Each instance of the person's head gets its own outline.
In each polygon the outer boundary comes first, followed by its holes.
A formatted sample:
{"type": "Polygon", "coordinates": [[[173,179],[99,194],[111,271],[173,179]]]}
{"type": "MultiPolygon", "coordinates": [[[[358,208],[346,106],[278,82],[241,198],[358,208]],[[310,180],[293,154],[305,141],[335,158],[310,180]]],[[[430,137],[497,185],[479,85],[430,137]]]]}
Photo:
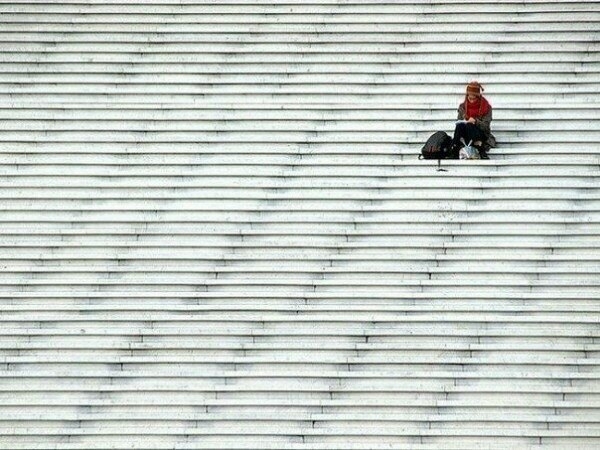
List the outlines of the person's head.
{"type": "Polygon", "coordinates": [[[468,101],[472,103],[478,100],[481,96],[482,90],[483,92],[483,86],[482,88],[481,84],[476,81],[472,81],[467,85],[466,90],[466,97],[468,101]]]}

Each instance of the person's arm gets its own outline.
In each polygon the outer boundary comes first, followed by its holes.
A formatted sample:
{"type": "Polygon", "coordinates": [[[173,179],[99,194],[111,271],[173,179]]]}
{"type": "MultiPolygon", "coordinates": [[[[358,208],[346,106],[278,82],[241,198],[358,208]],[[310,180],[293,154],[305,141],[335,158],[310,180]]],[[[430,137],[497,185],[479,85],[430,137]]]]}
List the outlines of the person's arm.
{"type": "Polygon", "coordinates": [[[492,109],[490,106],[490,109],[487,114],[475,120],[475,124],[487,135],[491,134],[491,129],[490,125],[492,120],[492,109]]]}
{"type": "Polygon", "coordinates": [[[458,113],[457,120],[465,120],[465,116],[464,105],[462,104],[460,104],[458,108],[458,113]]]}

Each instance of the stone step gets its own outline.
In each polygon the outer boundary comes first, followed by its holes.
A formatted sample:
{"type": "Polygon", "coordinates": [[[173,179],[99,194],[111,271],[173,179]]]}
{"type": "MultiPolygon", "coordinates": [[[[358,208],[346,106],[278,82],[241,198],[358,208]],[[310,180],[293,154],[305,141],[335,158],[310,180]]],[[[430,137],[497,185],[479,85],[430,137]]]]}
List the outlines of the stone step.
{"type": "Polygon", "coordinates": [[[490,0],[344,1],[188,0],[64,0],[0,0],[0,154],[0,223],[0,449],[112,449],[261,448],[296,449],[596,449],[600,422],[598,270],[598,142],[598,1],[490,0]],[[442,161],[418,161],[419,149],[434,130],[452,131],[466,82],[481,79],[494,109],[493,129],[499,143],[488,161],[442,161]]]}

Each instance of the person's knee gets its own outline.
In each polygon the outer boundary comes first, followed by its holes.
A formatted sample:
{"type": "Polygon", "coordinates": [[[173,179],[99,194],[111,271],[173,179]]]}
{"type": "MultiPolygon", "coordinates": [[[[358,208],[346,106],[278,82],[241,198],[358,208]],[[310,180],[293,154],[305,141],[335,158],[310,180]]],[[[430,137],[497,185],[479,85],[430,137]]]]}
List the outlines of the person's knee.
{"type": "Polygon", "coordinates": [[[457,123],[454,132],[455,137],[456,136],[462,136],[466,135],[467,131],[466,124],[464,123],[457,123]]]}

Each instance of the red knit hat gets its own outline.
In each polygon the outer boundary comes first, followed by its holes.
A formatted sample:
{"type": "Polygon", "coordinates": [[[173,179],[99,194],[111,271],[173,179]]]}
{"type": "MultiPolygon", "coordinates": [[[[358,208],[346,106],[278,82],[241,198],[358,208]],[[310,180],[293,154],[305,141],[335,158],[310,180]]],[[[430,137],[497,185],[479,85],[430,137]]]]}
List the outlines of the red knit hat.
{"type": "Polygon", "coordinates": [[[479,96],[481,96],[481,94],[484,90],[481,84],[476,81],[472,81],[467,85],[466,90],[466,94],[473,94],[479,96]]]}

